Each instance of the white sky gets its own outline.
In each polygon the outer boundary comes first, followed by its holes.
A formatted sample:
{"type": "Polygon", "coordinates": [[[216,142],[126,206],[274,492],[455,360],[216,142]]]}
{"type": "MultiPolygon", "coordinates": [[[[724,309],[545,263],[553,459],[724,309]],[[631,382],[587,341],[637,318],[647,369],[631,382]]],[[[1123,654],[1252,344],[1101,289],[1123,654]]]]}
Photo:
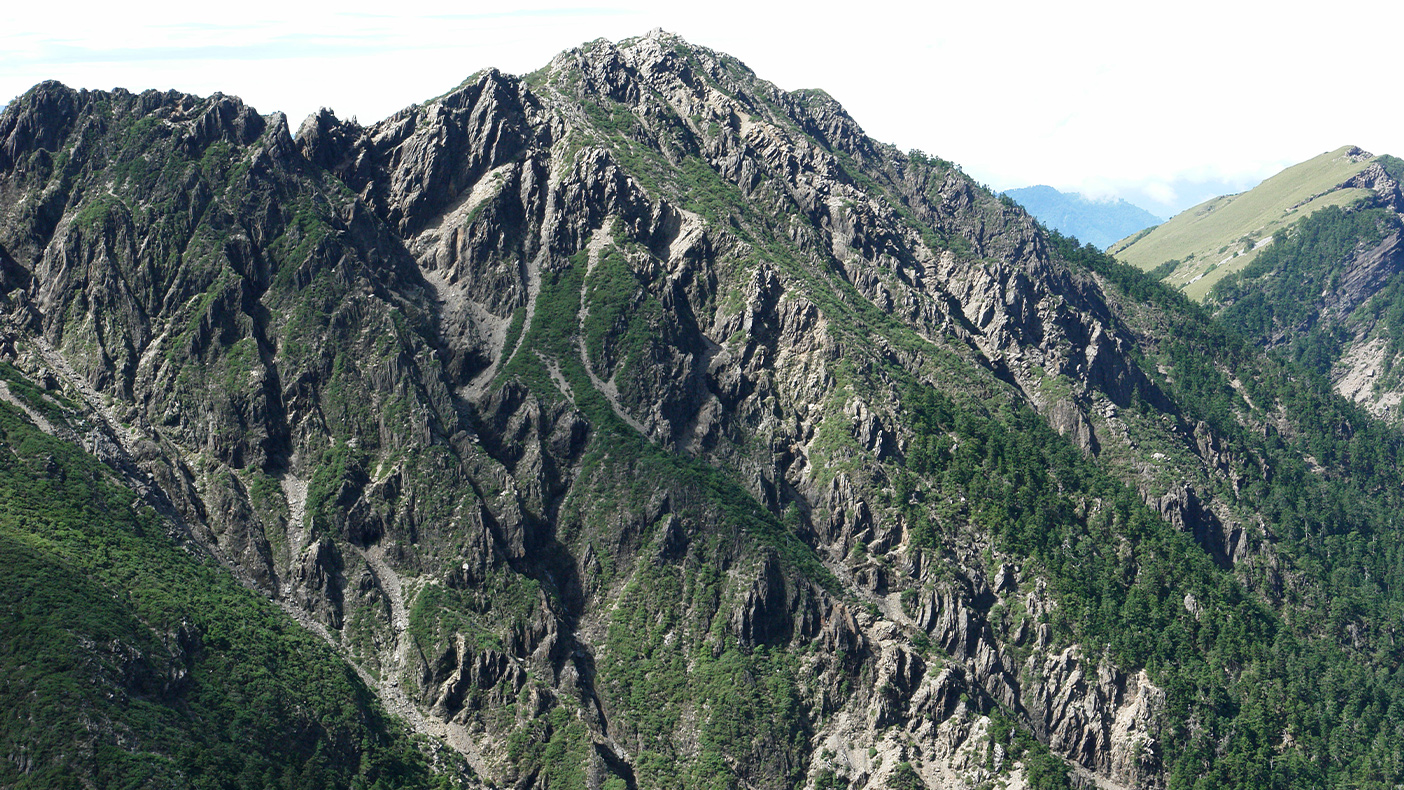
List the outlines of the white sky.
{"type": "Polygon", "coordinates": [[[166,89],[239,95],[261,112],[285,111],[293,126],[321,105],[366,123],[448,89],[487,65],[518,74],[543,66],[556,52],[602,36],[616,41],[661,26],[695,43],[731,53],[783,88],[820,87],[830,92],[877,139],[952,159],[977,178],[999,189],[1042,183],[1094,195],[1119,195],[1164,216],[1218,193],[1243,189],[1288,165],[1346,144],[1404,156],[1404,114],[1397,102],[1397,78],[1404,60],[1393,43],[1404,28],[1404,2],[1341,0],[1330,4],[1197,0],[1171,2],[1018,0],[905,3],[875,0],[837,5],[720,1],[596,0],[589,4],[408,0],[321,2],[34,2],[10,0],[0,12],[0,103],[47,78],[86,88],[166,89]]]}

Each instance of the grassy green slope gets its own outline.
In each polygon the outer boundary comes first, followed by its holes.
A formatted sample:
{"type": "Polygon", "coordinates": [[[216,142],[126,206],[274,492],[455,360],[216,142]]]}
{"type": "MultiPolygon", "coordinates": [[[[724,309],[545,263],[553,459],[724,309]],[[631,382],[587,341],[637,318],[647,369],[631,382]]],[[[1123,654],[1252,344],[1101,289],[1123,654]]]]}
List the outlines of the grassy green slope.
{"type": "Polygon", "coordinates": [[[409,736],[385,713],[353,671],[328,648],[208,560],[185,551],[167,537],[167,524],[115,480],[109,469],[74,446],[43,434],[15,407],[0,402],[0,573],[7,580],[0,592],[0,705],[8,714],[0,732],[0,786],[19,788],[83,787],[311,788],[436,786],[436,778],[409,736]]]}
{"type": "Polygon", "coordinates": [[[1210,288],[1227,274],[1244,269],[1265,246],[1253,247],[1282,229],[1325,207],[1351,205],[1371,194],[1368,190],[1336,188],[1369,165],[1373,159],[1348,156],[1352,145],[1323,154],[1282,171],[1248,192],[1215,198],[1182,213],[1145,234],[1129,238],[1107,248],[1110,254],[1143,270],[1153,270],[1175,259],[1182,262],[1169,273],[1161,275],[1168,284],[1183,290],[1193,299],[1202,300],[1210,288]]]}

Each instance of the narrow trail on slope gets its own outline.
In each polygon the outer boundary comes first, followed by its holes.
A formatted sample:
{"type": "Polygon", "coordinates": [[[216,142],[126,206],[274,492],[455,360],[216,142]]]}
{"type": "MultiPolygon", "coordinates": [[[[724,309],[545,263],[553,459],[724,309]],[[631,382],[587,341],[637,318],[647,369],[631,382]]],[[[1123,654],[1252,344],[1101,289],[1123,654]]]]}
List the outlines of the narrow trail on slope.
{"type": "Polygon", "coordinates": [[[387,675],[386,679],[377,678],[355,661],[346,648],[334,638],[325,625],[311,617],[307,612],[286,600],[277,600],[275,604],[307,630],[320,638],[351,666],[365,685],[375,693],[387,712],[404,722],[415,732],[446,744],[452,750],[462,755],[472,769],[481,777],[490,775],[486,761],[466,728],[456,724],[444,722],[424,715],[399,685],[387,675]]]}
{"type": "Polygon", "coordinates": [[[32,342],[46,365],[56,374],[75,388],[87,404],[107,425],[113,437],[128,456],[135,458],[136,453],[134,449],[135,441],[138,437],[135,430],[125,426],[108,405],[105,398],[89,385],[87,381],[74,370],[65,358],[42,337],[35,337],[32,342]]]}
{"type": "Polygon", "coordinates": [[[60,438],[67,438],[67,431],[60,434],[57,428],[40,413],[25,402],[13,394],[9,387],[8,382],[0,381],[0,400],[7,402],[23,411],[36,426],[46,434],[60,438]]]}
{"type": "MultiPolygon", "coordinates": [[[[136,449],[136,442],[144,437],[139,428],[125,426],[102,394],[95,390],[69,363],[67,359],[42,337],[33,337],[30,346],[39,356],[42,363],[55,377],[71,386],[96,423],[86,436],[73,436],[71,440],[122,475],[127,485],[170,522],[173,528],[172,536],[202,548],[224,567],[244,586],[261,594],[259,586],[248,573],[228,558],[214,540],[201,537],[175,505],[175,498],[165,491],[153,476],[137,459],[141,457],[136,449]]],[[[169,459],[175,467],[188,474],[190,470],[189,460],[177,446],[177,454],[169,459]]]]}
{"type": "Polygon", "coordinates": [[[589,313],[589,305],[586,298],[590,276],[595,269],[604,250],[612,243],[615,218],[611,216],[592,236],[587,246],[588,258],[587,270],[581,282],[580,305],[577,317],[577,347],[582,365],[594,388],[603,394],[618,417],[645,438],[649,437],[649,431],[636,419],[626,411],[620,401],[617,386],[612,378],[608,381],[602,380],[593,369],[584,340],[584,326],[589,313]]]}

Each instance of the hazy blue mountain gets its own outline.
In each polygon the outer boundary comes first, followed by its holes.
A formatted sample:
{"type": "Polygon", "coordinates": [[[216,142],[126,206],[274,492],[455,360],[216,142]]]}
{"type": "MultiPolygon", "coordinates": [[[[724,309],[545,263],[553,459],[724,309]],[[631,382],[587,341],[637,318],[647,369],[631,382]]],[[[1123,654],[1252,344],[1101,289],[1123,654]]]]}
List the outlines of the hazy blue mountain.
{"type": "Polygon", "coordinates": [[[1137,206],[1120,199],[1102,201],[1089,199],[1077,193],[1064,193],[1045,184],[1009,190],[1004,193],[1014,199],[1045,225],[1062,233],[1104,249],[1113,243],[1142,229],[1159,224],[1164,220],[1137,206]]]}

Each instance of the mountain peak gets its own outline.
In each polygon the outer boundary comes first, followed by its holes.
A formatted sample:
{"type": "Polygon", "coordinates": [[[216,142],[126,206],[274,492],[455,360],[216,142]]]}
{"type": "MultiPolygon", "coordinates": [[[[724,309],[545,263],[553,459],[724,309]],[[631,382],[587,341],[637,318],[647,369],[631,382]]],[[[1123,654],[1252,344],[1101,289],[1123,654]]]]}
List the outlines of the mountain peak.
{"type": "Polygon", "coordinates": [[[1120,239],[1164,221],[1149,212],[1119,198],[1101,200],[1091,199],[1079,193],[1065,193],[1046,184],[1008,190],[1004,193],[1014,199],[1047,226],[1103,249],[1120,239]]]}
{"type": "MultiPolygon", "coordinates": [[[[1280,755],[1306,786],[1337,786],[1357,765],[1388,766],[1401,736],[1389,717],[1353,729],[1308,666],[1339,673],[1362,700],[1398,698],[1391,649],[1397,606],[1349,614],[1319,631],[1314,600],[1359,600],[1392,577],[1403,540],[1385,529],[1400,509],[1397,444],[1263,355],[1226,345],[1202,313],[1106,257],[1045,234],[1024,210],[981,187],[950,162],[873,141],[827,92],[781,90],[726,55],[655,30],[639,38],[583,45],[522,78],[483,70],[448,93],[368,126],[318,111],[291,141],[280,115],[262,119],[233,98],[34,91],[70,114],[10,107],[0,125],[0,501],[16,505],[15,487],[82,492],[53,443],[82,442],[129,491],[83,499],[56,520],[11,509],[0,520],[0,549],[60,541],[52,560],[110,564],[100,595],[163,570],[143,553],[88,550],[87,512],[152,506],[149,520],[112,538],[112,546],[180,539],[291,612],[357,668],[344,713],[282,724],[267,709],[307,709],[297,666],[208,674],[198,661],[249,652],[223,618],[181,596],[133,595],[145,623],[191,623],[140,651],[86,635],[44,701],[67,718],[56,727],[0,727],[0,750],[61,776],[65,763],[141,746],[142,729],[234,722],[227,761],[184,746],[113,766],[125,783],[178,785],[271,743],[285,784],[350,786],[350,776],[315,782],[303,765],[324,761],[343,774],[385,763],[381,740],[334,722],[375,719],[371,696],[462,752],[464,783],[522,787],[1066,786],[1069,761],[1104,785],[1162,788],[1188,775],[1220,788],[1271,784],[1260,755],[1280,755]],[[273,673],[287,682],[192,718],[185,700],[273,673]],[[168,646],[173,672],[135,674],[118,697],[92,678],[168,646]],[[75,688],[85,700],[116,699],[108,724],[63,697],[75,688]],[[1366,525],[1380,530],[1334,554],[1317,548],[1366,525]],[[127,698],[173,713],[129,722],[127,698]]],[[[49,655],[10,635],[23,619],[0,617],[0,675],[18,677],[49,655]]],[[[365,774],[365,785],[428,787],[421,783],[365,774]]],[[[24,721],[25,702],[0,705],[7,720],[24,721]]],[[[0,785],[14,784],[14,765],[0,760],[0,785]]]]}
{"type": "Polygon", "coordinates": [[[1370,160],[1374,158],[1374,155],[1355,145],[1348,145],[1338,150],[1342,156],[1351,162],[1356,163],[1370,160]]]}
{"type": "Polygon", "coordinates": [[[645,34],[644,38],[656,40],[673,42],[686,45],[686,41],[678,34],[665,30],[660,26],[652,29],[645,34]]]}

